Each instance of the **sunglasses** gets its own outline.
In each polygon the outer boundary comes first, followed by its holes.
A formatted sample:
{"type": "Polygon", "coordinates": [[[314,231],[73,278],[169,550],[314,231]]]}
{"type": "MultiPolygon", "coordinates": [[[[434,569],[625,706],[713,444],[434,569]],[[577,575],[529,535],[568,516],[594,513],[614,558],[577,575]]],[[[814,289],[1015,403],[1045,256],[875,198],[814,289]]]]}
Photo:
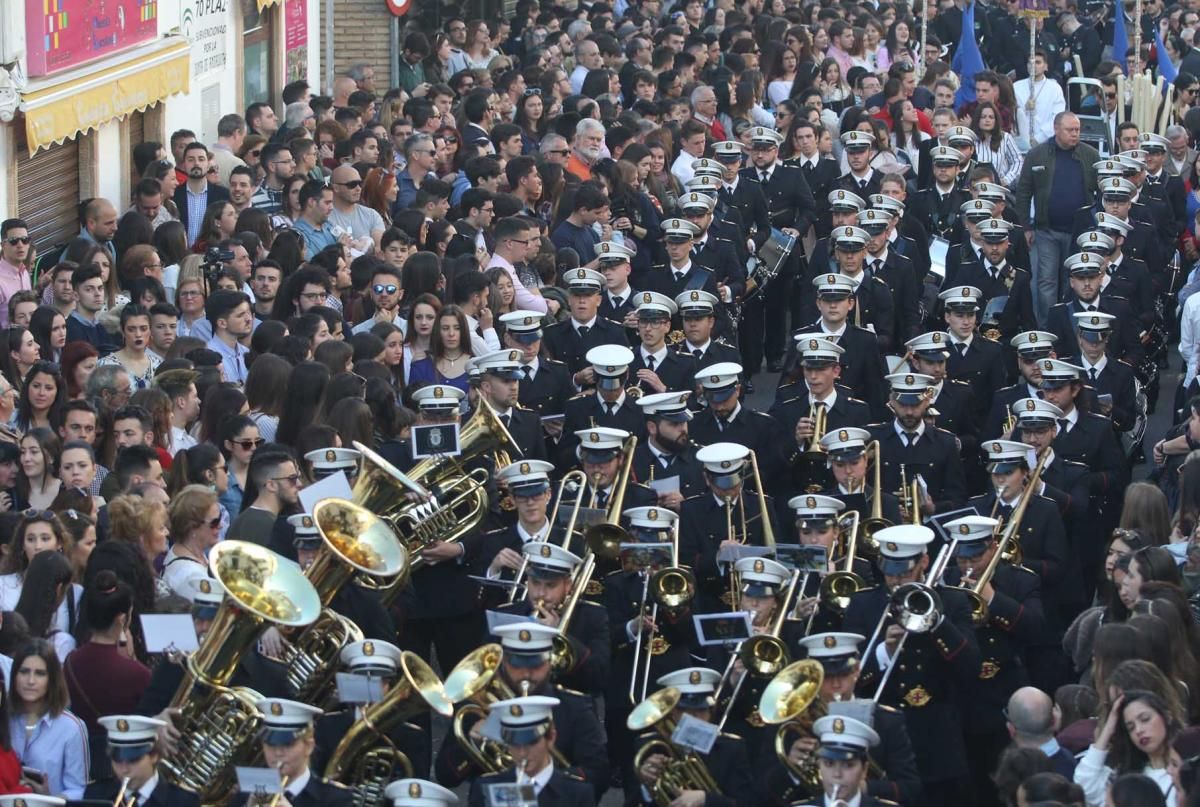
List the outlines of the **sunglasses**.
{"type": "Polygon", "coordinates": [[[14,246],[19,244],[26,245],[31,244],[31,238],[27,236],[23,237],[11,237],[4,239],[8,244],[14,246]]]}
{"type": "Polygon", "coordinates": [[[458,138],[451,136],[446,136],[443,138],[445,143],[449,145],[453,145],[458,143],[458,138]]]}
{"type": "Polygon", "coordinates": [[[266,441],[262,438],[253,438],[255,439],[236,440],[230,441],[235,445],[239,446],[244,450],[252,450],[262,445],[266,441]]]}
{"type": "Polygon", "coordinates": [[[398,286],[394,284],[375,284],[372,288],[375,294],[395,294],[398,290],[398,286]]]}
{"type": "Polygon", "coordinates": [[[218,516],[204,523],[211,529],[218,529],[221,524],[221,516],[218,516]]]}
{"type": "Polygon", "coordinates": [[[523,96],[527,98],[533,96],[541,96],[543,91],[539,88],[535,87],[536,88],[528,88],[524,91],[523,96]]]}
{"type": "Polygon", "coordinates": [[[262,153],[262,149],[257,149],[249,152],[249,155],[256,158],[260,157],[261,153],[262,153]]]}
{"type": "Polygon", "coordinates": [[[46,509],[28,508],[22,512],[22,518],[30,520],[40,520],[53,521],[57,515],[53,511],[46,509]]]}
{"type": "Polygon", "coordinates": [[[301,478],[300,474],[297,473],[286,476],[272,478],[272,481],[281,482],[287,482],[290,484],[296,485],[300,482],[301,478]]]}
{"type": "Polygon", "coordinates": [[[362,180],[354,180],[354,181],[343,183],[332,183],[350,189],[356,189],[362,186],[362,180]]]}

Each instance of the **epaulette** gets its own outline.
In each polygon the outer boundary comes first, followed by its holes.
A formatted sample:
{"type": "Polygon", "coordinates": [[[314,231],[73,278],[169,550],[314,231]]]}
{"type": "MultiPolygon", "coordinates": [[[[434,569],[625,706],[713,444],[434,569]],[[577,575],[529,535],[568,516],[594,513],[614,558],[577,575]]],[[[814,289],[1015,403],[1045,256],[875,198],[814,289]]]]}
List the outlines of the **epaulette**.
{"type": "Polygon", "coordinates": [[[580,698],[585,698],[590,699],[590,696],[585,693],[564,687],[560,684],[555,684],[554,689],[556,693],[560,693],[580,698]]]}
{"type": "Polygon", "coordinates": [[[871,423],[867,424],[865,428],[867,429],[880,428],[885,427],[889,423],[886,421],[880,421],[882,422],[871,423]]]}
{"type": "Polygon", "coordinates": [[[1037,572],[1023,565],[1012,565],[1012,569],[1018,570],[1027,574],[1037,576],[1037,572]]]}
{"type": "Polygon", "coordinates": [[[539,361],[540,364],[544,364],[550,366],[561,366],[566,367],[565,363],[559,360],[548,358],[540,358],[539,361]]]}
{"type": "Polygon", "coordinates": [[[610,571],[605,574],[605,578],[611,577],[617,575],[625,574],[625,570],[621,568],[617,568],[610,571]]]}
{"type": "Polygon", "coordinates": [[[948,377],[944,379],[944,382],[953,385],[969,388],[969,384],[959,379],[952,379],[948,377]]]}
{"type": "Polygon", "coordinates": [[[1134,366],[1122,358],[1117,360],[1117,363],[1122,364],[1129,368],[1131,370],[1135,370],[1134,366]]]}
{"type": "Polygon", "coordinates": [[[495,535],[503,533],[507,531],[509,527],[502,527],[484,532],[483,534],[484,536],[495,535]]]}
{"type": "Polygon", "coordinates": [[[725,340],[723,336],[711,340],[716,343],[730,347],[736,347],[725,340]]]}
{"type": "Polygon", "coordinates": [[[557,771],[561,772],[564,777],[573,781],[581,783],[585,782],[584,777],[572,769],[556,768],[557,771]]]}
{"type": "Polygon", "coordinates": [[[876,703],[874,708],[878,711],[884,711],[897,714],[902,714],[899,710],[893,707],[880,703],[876,703]]]}
{"type": "Polygon", "coordinates": [[[982,341],[1000,346],[1001,344],[1000,340],[993,339],[987,336],[983,333],[977,331],[974,336],[982,341]]]}
{"type": "Polygon", "coordinates": [[[613,320],[605,317],[598,317],[599,320],[602,320],[620,328],[624,328],[623,322],[613,320]]]}
{"type": "Polygon", "coordinates": [[[796,396],[780,401],[778,405],[783,406],[802,400],[805,396],[796,396]]]}

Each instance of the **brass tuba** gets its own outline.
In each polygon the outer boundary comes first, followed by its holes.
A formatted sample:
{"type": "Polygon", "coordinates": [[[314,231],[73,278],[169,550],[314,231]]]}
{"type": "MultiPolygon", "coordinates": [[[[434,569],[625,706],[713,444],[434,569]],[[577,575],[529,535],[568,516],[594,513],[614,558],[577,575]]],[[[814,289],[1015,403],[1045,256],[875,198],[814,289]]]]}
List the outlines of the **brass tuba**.
{"type": "Polygon", "coordinates": [[[390,688],[383,699],[364,708],[361,718],[354,723],[337,745],[325,767],[325,777],[346,785],[355,791],[355,803],[362,805],[382,804],[384,788],[394,779],[397,767],[404,771],[406,776],[412,776],[412,766],[406,755],[391,743],[388,732],[428,708],[448,718],[453,709],[442,682],[428,665],[415,653],[406,650],[401,656],[398,681],[390,688]]]}
{"type": "Polygon", "coordinates": [[[201,796],[201,802],[219,802],[234,793],[233,766],[256,739],[261,722],[256,704],[262,697],[251,689],[227,686],[240,662],[266,627],[298,628],[311,624],[322,610],[316,589],[297,567],[266,548],[252,543],[226,540],[211,548],[208,565],[227,593],[198,651],[185,661],[185,675],[169,706],[180,711],[174,722],[182,737],[175,751],[162,759],[163,776],[175,785],[201,796]]]}
{"type": "Polygon", "coordinates": [[[627,729],[636,733],[653,728],[659,735],[640,747],[634,757],[634,771],[639,770],[647,757],[653,754],[663,754],[668,758],[652,789],[653,798],[658,807],[668,807],[684,790],[697,790],[709,793],[720,793],[719,787],[705,763],[693,752],[680,748],[670,741],[677,724],[672,714],[682,695],[677,688],[667,687],[653,694],[636,706],[627,718],[627,729]]]}
{"type": "MultiPolygon", "coordinates": [[[[456,542],[476,529],[488,512],[488,472],[481,467],[467,473],[464,465],[498,451],[520,457],[521,451],[493,408],[480,397],[475,413],[464,425],[460,433],[460,455],[452,457],[435,457],[418,461],[406,475],[368,447],[358,442],[353,445],[361,454],[361,467],[353,489],[352,501],[388,522],[408,551],[411,560],[406,568],[409,575],[428,563],[420,552],[432,542],[456,542]]],[[[376,587],[382,590],[381,599],[385,606],[390,605],[407,582],[407,576],[398,576],[376,587]]]]}
{"type": "Polygon", "coordinates": [[[806,658],[787,666],[774,677],[761,694],[758,712],[765,723],[779,726],[776,732],[774,747],[779,760],[805,788],[807,798],[821,791],[819,768],[814,755],[807,755],[800,765],[790,760],[788,738],[793,732],[812,737],[812,725],[827,711],[819,696],[824,676],[823,669],[818,662],[806,658]]]}
{"type": "Polygon", "coordinates": [[[324,543],[306,574],[321,598],[323,608],[318,619],[291,639],[280,660],[285,665],[287,682],[296,699],[308,703],[319,704],[324,701],[338,665],[341,651],[347,645],[364,637],[353,621],[333,611],[329,606],[336,595],[356,574],[377,578],[407,578],[408,552],[388,526],[364,508],[344,499],[330,498],[321,501],[314,507],[313,520],[324,543]]]}

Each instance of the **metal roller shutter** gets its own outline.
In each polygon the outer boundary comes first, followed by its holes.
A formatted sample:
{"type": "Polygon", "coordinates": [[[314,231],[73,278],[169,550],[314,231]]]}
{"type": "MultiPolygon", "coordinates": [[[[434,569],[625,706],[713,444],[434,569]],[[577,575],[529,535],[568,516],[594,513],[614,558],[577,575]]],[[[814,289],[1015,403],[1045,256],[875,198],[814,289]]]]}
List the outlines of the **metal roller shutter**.
{"type": "Polygon", "coordinates": [[[18,152],[17,167],[17,210],[20,217],[26,221],[39,252],[44,254],[51,246],[67,241],[78,232],[77,208],[79,201],[79,155],[78,140],[74,137],[60,145],[53,145],[30,156],[23,144],[18,152]]]}

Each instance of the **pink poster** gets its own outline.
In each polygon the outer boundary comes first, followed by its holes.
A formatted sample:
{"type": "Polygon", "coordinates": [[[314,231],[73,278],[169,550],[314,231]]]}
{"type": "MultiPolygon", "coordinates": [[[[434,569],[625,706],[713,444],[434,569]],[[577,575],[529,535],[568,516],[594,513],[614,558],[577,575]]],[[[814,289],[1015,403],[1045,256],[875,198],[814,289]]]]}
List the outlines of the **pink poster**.
{"type": "Polygon", "coordinates": [[[29,76],[41,76],[67,69],[153,39],[157,36],[158,0],[25,0],[26,18],[26,36],[29,76]]]}

